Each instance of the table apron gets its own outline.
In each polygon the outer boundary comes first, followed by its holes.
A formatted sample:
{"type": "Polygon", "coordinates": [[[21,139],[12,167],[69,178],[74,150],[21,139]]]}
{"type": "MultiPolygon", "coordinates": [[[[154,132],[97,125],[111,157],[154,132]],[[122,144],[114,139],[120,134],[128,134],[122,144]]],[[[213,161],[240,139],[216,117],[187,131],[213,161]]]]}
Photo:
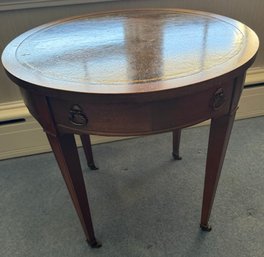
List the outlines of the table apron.
{"type": "Polygon", "coordinates": [[[91,103],[84,101],[74,101],[64,100],[52,97],[47,98],[58,130],[63,133],[90,134],[115,136],[123,136],[151,134],[168,131],[172,130],[176,128],[181,128],[196,124],[205,120],[226,114],[230,109],[233,91],[233,86],[232,81],[221,85],[216,85],[209,89],[197,93],[165,100],[142,103],[125,102],[119,103],[91,103]],[[85,120],[83,124],[74,124],[70,118],[72,111],[77,106],[85,120]],[[215,107],[217,100],[218,90],[222,91],[222,101],[219,106],[215,107]]]}

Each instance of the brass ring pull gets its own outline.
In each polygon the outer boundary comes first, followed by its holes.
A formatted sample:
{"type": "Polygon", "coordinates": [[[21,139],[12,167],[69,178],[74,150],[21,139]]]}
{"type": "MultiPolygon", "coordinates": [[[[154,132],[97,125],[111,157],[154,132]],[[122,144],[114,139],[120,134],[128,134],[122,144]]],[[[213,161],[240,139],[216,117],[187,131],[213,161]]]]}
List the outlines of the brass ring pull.
{"type": "Polygon", "coordinates": [[[88,121],[87,117],[85,115],[82,111],[82,108],[78,105],[73,105],[70,110],[69,115],[69,121],[74,125],[79,126],[83,126],[87,125],[88,121]]]}
{"type": "Polygon", "coordinates": [[[220,88],[215,92],[212,103],[213,110],[217,111],[218,110],[222,107],[226,100],[223,88],[220,88]]]}

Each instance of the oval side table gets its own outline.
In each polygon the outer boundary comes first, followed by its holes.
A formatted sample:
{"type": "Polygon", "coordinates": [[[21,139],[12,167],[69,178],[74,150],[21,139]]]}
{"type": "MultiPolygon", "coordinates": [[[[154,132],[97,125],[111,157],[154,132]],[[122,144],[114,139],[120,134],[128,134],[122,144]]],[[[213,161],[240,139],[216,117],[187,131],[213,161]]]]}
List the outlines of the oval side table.
{"type": "Polygon", "coordinates": [[[8,44],[2,55],[2,62],[8,75],[20,88],[24,101],[30,112],[41,125],[46,133],[79,217],[88,243],[93,247],[101,246],[95,237],[84,181],[74,138],[74,134],[80,134],[89,167],[95,169],[89,135],[128,136],[153,134],[169,131],[173,131],[173,157],[180,160],[179,147],[181,129],[211,119],[201,218],[200,225],[203,230],[211,231],[208,222],[232,127],[239,100],[243,87],[246,70],[251,66],[254,61],[259,45],[258,37],[249,27],[230,18],[203,12],[179,9],[139,9],[135,10],[121,10],[83,15],[57,21],[33,29],[21,35],[8,44]]]}

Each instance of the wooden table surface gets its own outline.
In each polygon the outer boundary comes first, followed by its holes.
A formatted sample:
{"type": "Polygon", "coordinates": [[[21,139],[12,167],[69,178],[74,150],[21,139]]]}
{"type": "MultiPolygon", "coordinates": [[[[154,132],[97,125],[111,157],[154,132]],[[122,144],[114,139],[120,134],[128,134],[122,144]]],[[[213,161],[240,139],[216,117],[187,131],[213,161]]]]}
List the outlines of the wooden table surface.
{"type": "Polygon", "coordinates": [[[218,15],[196,11],[176,9],[139,9],[96,13],[73,17],[46,24],[26,32],[15,39],[5,48],[2,57],[3,64],[8,75],[20,88],[25,102],[29,110],[42,126],[48,137],[83,227],[88,243],[95,248],[100,246],[95,237],[83,178],[73,134],[80,134],[89,166],[95,170],[89,134],[108,135],[139,135],[173,131],[173,157],[180,160],[179,147],[181,129],[211,118],[211,125],[208,149],[201,220],[201,229],[210,231],[208,222],[233,122],[242,90],[246,71],[254,61],[259,45],[258,37],[249,27],[235,20],[218,15]]]}

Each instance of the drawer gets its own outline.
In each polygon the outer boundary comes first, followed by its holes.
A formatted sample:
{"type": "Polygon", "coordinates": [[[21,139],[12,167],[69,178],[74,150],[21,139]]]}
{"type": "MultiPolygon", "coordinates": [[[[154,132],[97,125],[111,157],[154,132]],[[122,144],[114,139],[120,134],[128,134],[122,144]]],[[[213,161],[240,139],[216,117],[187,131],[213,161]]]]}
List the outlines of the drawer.
{"type": "Polygon", "coordinates": [[[97,102],[90,103],[84,100],[83,95],[80,101],[76,100],[72,101],[53,98],[49,98],[50,105],[57,128],[62,131],[67,131],[77,133],[85,133],[101,135],[111,135],[124,136],[149,134],[172,130],[176,128],[186,127],[220,115],[223,115],[229,111],[232,97],[232,84],[216,85],[207,90],[201,91],[197,93],[184,96],[171,98],[160,101],[155,101],[143,103],[129,101],[120,103],[108,102],[97,102]]]}

